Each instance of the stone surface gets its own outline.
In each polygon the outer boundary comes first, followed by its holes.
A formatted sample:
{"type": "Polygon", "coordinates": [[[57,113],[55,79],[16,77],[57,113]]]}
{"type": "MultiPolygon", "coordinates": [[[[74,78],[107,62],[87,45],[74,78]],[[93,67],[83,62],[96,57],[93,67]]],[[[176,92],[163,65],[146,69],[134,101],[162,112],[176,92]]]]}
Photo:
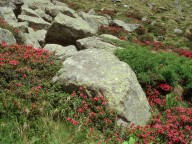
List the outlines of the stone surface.
{"type": "Polygon", "coordinates": [[[60,57],[58,58],[66,58],[72,55],[77,52],[77,50],[75,46],[73,45],[71,45],[64,47],[60,45],[54,44],[46,44],[44,48],[45,49],[50,51],[55,52],[56,55],[60,57]]]}
{"type": "Polygon", "coordinates": [[[12,25],[13,27],[18,29],[19,31],[24,33],[28,32],[28,26],[29,26],[28,22],[19,22],[17,23],[13,23],[12,25]]]}
{"type": "Polygon", "coordinates": [[[115,19],[115,21],[114,19],[111,23],[111,25],[113,25],[121,27],[129,32],[131,32],[139,28],[140,26],[140,24],[132,24],[126,23],[120,20],[115,19]]]}
{"type": "Polygon", "coordinates": [[[25,15],[35,17],[40,17],[35,11],[31,9],[26,6],[22,6],[21,11],[21,15],[25,15]]]}
{"type": "Polygon", "coordinates": [[[47,33],[47,31],[42,29],[43,30],[39,30],[35,31],[33,29],[29,28],[28,29],[29,33],[32,37],[33,35],[33,39],[34,37],[42,47],[43,46],[45,45],[45,37],[47,33]]]}
{"type": "Polygon", "coordinates": [[[45,21],[41,18],[33,17],[25,15],[20,15],[19,14],[18,19],[23,22],[27,21],[29,24],[29,26],[35,29],[39,30],[43,29],[47,30],[50,26],[50,23],[49,23],[45,21]]]}
{"type": "Polygon", "coordinates": [[[11,32],[8,30],[0,28],[0,42],[6,42],[8,44],[16,44],[16,40],[11,32]]]}
{"type": "Polygon", "coordinates": [[[97,32],[100,26],[103,25],[107,25],[108,26],[109,25],[109,21],[106,17],[97,15],[88,14],[84,12],[81,12],[80,15],[90,26],[90,27],[94,28],[96,32],[97,32]]]}
{"type": "Polygon", "coordinates": [[[77,40],[76,44],[78,49],[78,50],[89,49],[101,49],[105,50],[109,52],[114,52],[118,47],[115,46],[109,43],[104,41],[105,40],[101,40],[103,39],[98,37],[92,36],[94,37],[89,37],[82,39],[77,40]]]}
{"type": "Polygon", "coordinates": [[[40,9],[45,10],[45,8],[55,5],[53,4],[52,4],[50,0],[23,0],[24,4],[25,5],[34,10],[39,8],[40,9]]]}
{"type": "Polygon", "coordinates": [[[46,14],[44,10],[40,9],[36,9],[35,11],[41,18],[50,23],[51,23],[53,19],[50,15],[46,14]]]}
{"type": "Polygon", "coordinates": [[[1,17],[7,22],[10,24],[16,23],[17,21],[17,19],[12,9],[8,7],[0,7],[0,17],[1,17]]]}
{"type": "Polygon", "coordinates": [[[38,39],[36,39],[31,35],[27,33],[23,33],[22,36],[22,40],[24,43],[24,45],[28,45],[33,47],[36,48],[40,48],[41,47],[37,40],[38,39]]]}
{"type": "Polygon", "coordinates": [[[86,21],[79,17],[80,18],[73,18],[68,16],[61,13],[57,15],[51,25],[51,26],[48,31],[46,38],[46,42],[50,43],[54,43],[64,45],[71,44],[75,44],[76,40],[94,35],[95,33],[94,29],[91,28],[86,21]]]}
{"type": "Polygon", "coordinates": [[[103,34],[99,36],[100,38],[105,39],[117,40],[121,40],[117,37],[109,34],[103,34]]]}
{"type": "Polygon", "coordinates": [[[61,6],[57,5],[54,5],[46,8],[46,13],[53,17],[55,17],[60,13],[62,13],[71,17],[75,18],[79,17],[75,10],[72,9],[66,6],[60,5],[61,6]]]}
{"type": "Polygon", "coordinates": [[[174,33],[178,35],[180,35],[184,32],[180,29],[174,29],[174,33]]]}
{"type": "Polygon", "coordinates": [[[53,78],[53,82],[57,81],[63,83],[63,88],[69,91],[72,91],[76,89],[80,86],[85,86],[87,90],[92,94],[97,94],[104,95],[108,100],[108,106],[113,109],[117,110],[118,116],[118,121],[122,121],[126,123],[126,124],[133,123],[137,125],[145,125],[148,120],[149,120],[150,116],[150,108],[147,101],[146,97],[142,89],[137,80],[136,76],[130,67],[126,63],[122,62],[112,54],[102,50],[94,49],[87,49],[78,52],[65,60],[63,63],[63,67],[59,70],[58,75],[53,78]]]}

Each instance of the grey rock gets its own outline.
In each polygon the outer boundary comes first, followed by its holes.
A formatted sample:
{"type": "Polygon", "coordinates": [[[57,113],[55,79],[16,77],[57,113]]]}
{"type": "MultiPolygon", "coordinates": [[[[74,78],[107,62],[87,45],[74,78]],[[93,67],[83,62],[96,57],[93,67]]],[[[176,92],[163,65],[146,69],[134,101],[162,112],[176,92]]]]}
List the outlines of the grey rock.
{"type": "Polygon", "coordinates": [[[64,47],[60,45],[54,44],[46,44],[44,48],[45,50],[49,50],[50,51],[55,52],[56,55],[60,57],[58,58],[64,59],[62,58],[67,58],[71,56],[77,52],[77,50],[75,46],[73,45],[71,45],[64,47]]]}
{"type": "Polygon", "coordinates": [[[178,35],[180,35],[184,32],[180,29],[174,29],[174,33],[178,35]]]}
{"type": "Polygon", "coordinates": [[[95,15],[96,13],[94,9],[90,9],[92,10],[89,10],[87,14],[91,15],[95,15]]]}
{"type": "Polygon", "coordinates": [[[35,11],[41,18],[50,23],[51,23],[53,19],[50,15],[46,14],[44,10],[40,9],[36,9],[35,11]]]}
{"type": "Polygon", "coordinates": [[[55,5],[53,6],[47,7],[46,9],[46,13],[53,17],[55,17],[60,13],[62,13],[69,16],[74,18],[78,18],[79,17],[77,13],[72,9],[66,6],[60,5],[62,6],[55,5]]]}
{"type": "Polygon", "coordinates": [[[27,21],[29,24],[29,26],[38,30],[45,29],[46,30],[50,27],[50,23],[47,22],[41,18],[33,17],[25,15],[20,15],[19,14],[18,19],[23,22],[27,21]]]}
{"type": "Polygon", "coordinates": [[[33,17],[40,17],[35,11],[31,9],[26,6],[22,6],[21,11],[21,15],[25,15],[33,17]]]}
{"type": "Polygon", "coordinates": [[[95,33],[94,29],[90,27],[88,23],[81,18],[73,18],[68,16],[61,13],[57,15],[51,25],[51,26],[48,31],[46,38],[46,42],[51,43],[62,44],[74,44],[76,40],[94,35],[95,35],[95,33]]]}
{"type": "Polygon", "coordinates": [[[99,36],[100,38],[105,39],[118,40],[122,41],[117,37],[109,34],[103,34],[99,36]]]}
{"type": "Polygon", "coordinates": [[[98,95],[103,95],[108,101],[107,106],[113,109],[117,110],[118,116],[118,121],[124,121],[127,125],[131,123],[138,125],[145,125],[149,119],[151,114],[150,113],[150,108],[147,101],[145,94],[142,89],[137,80],[136,76],[133,71],[126,63],[119,61],[119,59],[112,54],[102,50],[94,49],[87,49],[78,52],[65,60],[63,63],[63,67],[59,70],[58,75],[53,78],[53,82],[57,81],[62,83],[64,89],[72,91],[76,89],[80,86],[85,86],[87,91],[91,94],[88,96],[93,96],[93,94],[98,95]]]}
{"type": "Polygon", "coordinates": [[[126,23],[120,20],[115,19],[115,20],[112,21],[111,24],[114,25],[121,27],[127,31],[130,32],[132,32],[140,27],[140,24],[132,24],[126,23]]]}
{"type": "Polygon", "coordinates": [[[47,33],[47,31],[43,29],[41,30],[34,31],[33,29],[29,28],[29,30],[28,30],[30,35],[34,37],[42,47],[43,46],[45,45],[45,37],[47,33]]]}
{"type": "Polygon", "coordinates": [[[34,10],[36,9],[40,9],[44,10],[48,7],[55,5],[53,4],[52,4],[50,0],[23,0],[24,5],[25,5],[34,10]]]}
{"type": "Polygon", "coordinates": [[[27,33],[28,31],[28,26],[29,26],[28,22],[19,22],[17,23],[13,23],[12,25],[13,27],[18,29],[20,32],[27,33]]]}
{"type": "Polygon", "coordinates": [[[0,17],[1,17],[7,22],[10,24],[16,23],[17,21],[17,19],[12,9],[8,7],[0,7],[0,17]]]}
{"type": "Polygon", "coordinates": [[[12,44],[16,44],[16,40],[12,33],[8,30],[1,28],[0,29],[0,42],[5,42],[10,45],[12,44]]]}
{"type": "Polygon", "coordinates": [[[93,36],[95,37],[89,37],[82,39],[77,40],[76,44],[78,49],[78,50],[89,49],[100,49],[105,50],[109,52],[113,52],[117,49],[119,48],[109,43],[104,41],[102,38],[97,37],[93,36]]]}
{"type": "Polygon", "coordinates": [[[31,34],[27,33],[22,33],[22,41],[24,42],[24,46],[25,45],[31,46],[35,48],[40,48],[41,47],[37,40],[37,39],[34,38],[31,34]]]}
{"type": "Polygon", "coordinates": [[[90,27],[94,28],[97,33],[99,28],[101,25],[109,25],[109,21],[108,18],[104,17],[105,16],[94,15],[88,14],[84,12],[81,12],[80,15],[90,26],[90,27]]]}

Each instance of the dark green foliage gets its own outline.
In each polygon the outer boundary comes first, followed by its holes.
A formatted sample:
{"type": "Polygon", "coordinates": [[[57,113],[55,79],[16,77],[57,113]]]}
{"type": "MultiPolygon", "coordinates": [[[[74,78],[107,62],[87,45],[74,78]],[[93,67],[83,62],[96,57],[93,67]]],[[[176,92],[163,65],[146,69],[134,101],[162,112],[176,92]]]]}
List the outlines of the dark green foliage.
{"type": "Polygon", "coordinates": [[[148,50],[148,49],[142,47],[128,42],[123,42],[125,43],[120,43],[118,44],[126,49],[116,50],[116,55],[120,60],[125,62],[129,64],[136,74],[140,82],[143,83],[143,82],[152,83],[156,81],[161,81],[166,82],[172,85],[180,84],[186,88],[192,88],[192,69],[191,64],[192,66],[192,60],[188,59],[189,58],[182,57],[172,53],[160,53],[153,51],[153,52],[148,50]]]}

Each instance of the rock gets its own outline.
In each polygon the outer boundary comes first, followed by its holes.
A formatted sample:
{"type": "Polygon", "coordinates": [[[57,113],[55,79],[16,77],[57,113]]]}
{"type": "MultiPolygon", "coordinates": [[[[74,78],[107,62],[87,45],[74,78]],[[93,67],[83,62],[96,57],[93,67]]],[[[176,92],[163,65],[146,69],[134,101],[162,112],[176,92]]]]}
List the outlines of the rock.
{"type": "Polygon", "coordinates": [[[44,46],[45,44],[45,37],[47,33],[47,31],[42,29],[43,30],[39,30],[35,31],[33,29],[29,28],[29,34],[35,38],[41,46],[44,46]]]}
{"type": "Polygon", "coordinates": [[[5,42],[10,45],[12,44],[16,44],[16,40],[12,33],[8,30],[1,28],[0,29],[0,43],[3,42],[5,42]]]}
{"type": "Polygon", "coordinates": [[[52,22],[53,18],[49,15],[45,13],[46,12],[41,9],[36,9],[35,11],[41,18],[50,23],[52,22]]]}
{"type": "Polygon", "coordinates": [[[20,15],[19,14],[18,19],[23,22],[27,21],[29,24],[29,26],[35,29],[39,30],[43,29],[47,30],[50,26],[50,23],[49,23],[45,21],[41,18],[33,17],[25,15],[20,15]]]}
{"type": "Polygon", "coordinates": [[[8,7],[0,7],[0,17],[1,17],[7,22],[10,24],[17,23],[17,19],[12,9],[8,7]]]}
{"type": "Polygon", "coordinates": [[[25,5],[34,10],[36,9],[40,9],[44,10],[48,7],[53,6],[53,5],[50,0],[23,0],[24,4],[25,5]]]}
{"type": "Polygon", "coordinates": [[[37,39],[36,39],[31,35],[27,33],[22,33],[22,41],[24,42],[24,46],[25,45],[31,46],[35,48],[40,48],[41,47],[38,42],[37,39]]]}
{"type": "Polygon", "coordinates": [[[8,7],[12,9],[13,10],[15,10],[19,7],[17,6],[21,6],[23,4],[23,0],[1,0],[0,3],[0,7],[8,7]]]}
{"type": "Polygon", "coordinates": [[[21,11],[21,15],[25,15],[33,17],[40,17],[35,11],[31,9],[26,6],[22,6],[21,11]]]}
{"type": "Polygon", "coordinates": [[[101,25],[109,25],[109,21],[106,17],[97,15],[91,15],[84,12],[81,12],[80,15],[90,26],[90,27],[94,28],[97,33],[99,28],[101,25]]]}
{"type": "Polygon", "coordinates": [[[17,23],[13,23],[12,25],[13,27],[18,29],[20,32],[27,33],[28,31],[28,26],[29,26],[28,22],[19,22],[17,23]]]}
{"type": "Polygon", "coordinates": [[[94,9],[90,9],[92,10],[89,10],[87,14],[91,15],[95,15],[96,13],[94,9]]]}
{"type": "Polygon", "coordinates": [[[51,26],[48,31],[46,38],[46,42],[49,43],[54,43],[63,45],[74,44],[75,44],[76,40],[94,35],[95,35],[95,33],[94,29],[89,26],[89,24],[80,17],[78,18],[73,18],[68,16],[61,13],[57,15],[51,25],[51,26]]]}
{"type": "Polygon", "coordinates": [[[78,50],[89,49],[102,49],[110,52],[114,52],[117,48],[117,47],[111,44],[106,42],[101,38],[93,36],[94,37],[90,37],[82,39],[77,40],[76,43],[78,50]]]}
{"type": "Polygon", "coordinates": [[[125,124],[134,123],[137,125],[145,125],[148,120],[149,120],[150,116],[150,108],[147,101],[145,94],[142,89],[137,80],[136,76],[133,71],[126,63],[119,61],[119,59],[112,54],[102,50],[94,49],[89,49],[80,51],[68,58],[63,62],[63,67],[59,70],[58,75],[53,78],[53,82],[60,82],[63,86],[64,90],[73,91],[80,87],[80,86],[84,86],[91,96],[95,95],[103,95],[108,101],[107,106],[113,109],[117,110],[118,116],[118,121],[123,121],[127,123],[125,124]]]}
{"type": "Polygon", "coordinates": [[[117,40],[121,40],[117,37],[109,34],[103,34],[99,36],[100,38],[105,39],[117,40]]]}
{"type": "Polygon", "coordinates": [[[46,8],[46,13],[53,17],[55,17],[60,13],[62,13],[66,15],[74,18],[78,18],[79,17],[75,10],[72,9],[66,6],[61,6],[56,5],[52,6],[46,8]]]}
{"type": "Polygon", "coordinates": [[[68,7],[68,5],[62,2],[60,2],[56,0],[52,0],[52,3],[55,5],[59,6],[63,6],[68,7]]]}
{"type": "Polygon", "coordinates": [[[60,59],[65,58],[72,56],[73,54],[77,52],[77,50],[75,46],[73,45],[71,45],[64,47],[60,45],[54,44],[46,44],[44,48],[45,50],[49,50],[50,51],[55,52],[56,55],[60,57],[58,58],[62,58],[60,59]]]}
{"type": "Polygon", "coordinates": [[[178,35],[180,35],[184,32],[180,29],[174,29],[174,33],[178,35]]]}
{"type": "Polygon", "coordinates": [[[111,25],[115,25],[116,26],[121,27],[127,31],[130,32],[132,32],[140,27],[140,24],[129,24],[124,22],[120,20],[115,19],[115,21],[114,19],[111,23],[111,25]]]}

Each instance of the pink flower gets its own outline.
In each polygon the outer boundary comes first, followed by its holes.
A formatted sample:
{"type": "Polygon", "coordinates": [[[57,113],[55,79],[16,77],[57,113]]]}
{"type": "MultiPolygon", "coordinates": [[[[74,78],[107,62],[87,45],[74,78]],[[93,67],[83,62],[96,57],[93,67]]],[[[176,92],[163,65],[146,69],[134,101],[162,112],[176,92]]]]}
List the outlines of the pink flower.
{"type": "Polygon", "coordinates": [[[14,65],[14,66],[18,65],[19,61],[17,60],[9,60],[9,64],[14,65]]]}
{"type": "Polygon", "coordinates": [[[159,84],[158,87],[165,91],[170,91],[172,87],[169,85],[165,83],[163,84],[159,84]]]}

